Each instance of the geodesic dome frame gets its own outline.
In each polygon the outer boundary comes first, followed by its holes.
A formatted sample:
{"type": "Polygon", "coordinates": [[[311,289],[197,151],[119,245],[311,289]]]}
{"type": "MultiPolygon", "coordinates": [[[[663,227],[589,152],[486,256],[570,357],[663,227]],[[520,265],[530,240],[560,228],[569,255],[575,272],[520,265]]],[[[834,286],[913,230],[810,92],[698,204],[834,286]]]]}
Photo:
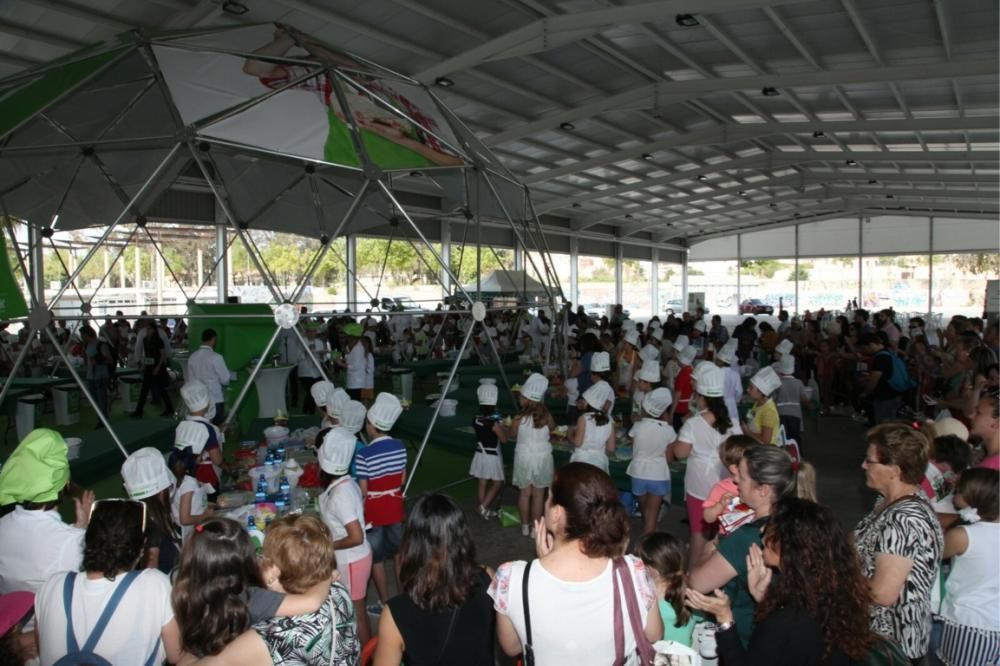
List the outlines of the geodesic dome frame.
{"type": "MultiPolygon", "coordinates": [[[[401,200],[400,180],[418,174],[448,202],[438,219],[457,219],[467,226],[499,223],[507,228],[545,292],[543,300],[532,294],[530,306],[543,302],[554,314],[564,298],[528,190],[426,86],[280,23],[155,34],[133,31],[0,81],[0,211],[24,276],[31,281],[23,260],[58,232],[103,226],[103,233],[49,303],[33,289],[30,315],[12,319],[49,338],[124,455],[126,450],[50,331],[51,311],[116,228],[134,224],[129,240],[144,233],[162,257],[162,251],[145,226],[178,204],[177,185],[193,170],[210,190],[223,223],[243,245],[273,297],[276,329],[230,414],[235,414],[283,328],[292,330],[302,341],[293,307],[336,238],[379,229],[408,229],[422,259],[465,306],[458,314],[473,318],[447,382],[452,383],[461,356],[486,312],[477,293],[463,287],[401,200]],[[320,241],[314,256],[304,259],[302,276],[288,294],[282,291],[248,232],[258,229],[294,233],[320,241]],[[20,218],[36,230],[23,255],[10,220],[20,218]]],[[[14,362],[13,376],[24,361],[26,346],[14,362]]],[[[421,455],[438,414],[436,410],[420,449],[421,455]]],[[[90,318],[90,301],[83,302],[81,320],[90,318]]],[[[105,281],[124,251],[123,245],[100,284],[105,281]]],[[[501,353],[486,335],[499,366],[501,353]]],[[[529,306],[528,294],[521,294],[522,310],[529,306]]]]}

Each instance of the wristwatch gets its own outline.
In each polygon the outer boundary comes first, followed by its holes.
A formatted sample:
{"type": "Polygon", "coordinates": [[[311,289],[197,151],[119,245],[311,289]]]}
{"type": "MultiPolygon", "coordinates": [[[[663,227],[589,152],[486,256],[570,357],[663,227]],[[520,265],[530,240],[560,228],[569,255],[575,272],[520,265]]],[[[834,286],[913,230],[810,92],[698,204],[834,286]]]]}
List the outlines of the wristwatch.
{"type": "Polygon", "coordinates": [[[718,624],[716,629],[716,633],[727,631],[735,626],[733,621],[729,621],[724,623],[718,624]]]}

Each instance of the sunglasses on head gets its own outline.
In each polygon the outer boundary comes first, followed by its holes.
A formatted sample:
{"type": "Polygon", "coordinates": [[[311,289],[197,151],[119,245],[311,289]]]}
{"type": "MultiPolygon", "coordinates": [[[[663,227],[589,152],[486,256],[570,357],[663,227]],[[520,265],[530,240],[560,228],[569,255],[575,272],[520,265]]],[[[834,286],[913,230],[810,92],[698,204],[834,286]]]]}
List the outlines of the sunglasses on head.
{"type": "Polygon", "coordinates": [[[147,504],[139,500],[123,498],[110,498],[93,501],[90,511],[90,518],[92,519],[95,511],[99,505],[123,502],[130,503],[140,506],[142,511],[141,530],[144,534],[147,524],[147,504]]]}

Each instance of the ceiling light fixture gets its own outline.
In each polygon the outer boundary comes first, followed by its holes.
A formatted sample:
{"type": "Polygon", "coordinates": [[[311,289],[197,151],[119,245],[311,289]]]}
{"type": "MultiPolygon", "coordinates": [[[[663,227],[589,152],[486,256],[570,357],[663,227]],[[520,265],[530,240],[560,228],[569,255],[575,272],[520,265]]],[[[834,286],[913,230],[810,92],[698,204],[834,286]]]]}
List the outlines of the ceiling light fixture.
{"type": "Polygon", "coordinates": [[[570,122],[562,122],[559,126],[562,130],[566,131],[570,131],[575,130],[575,125],[570,122]]]}
{"type": "Polygon", "coordinates": [[[632,214],[627,214],[623,217],[625,217],[625,219],[632,219],[632,214]]]}
{"type": "Polygon", "coordinates": [[[875,185],[879,184],[879,181],[876,179],[870,179],[868,182],[869,185],[875,185]]]}
{"type": "Polygon", "coordinates": [[[707,181],[708,179],[706,175],[699,175],[698,177],[697,175],[697,180],[703,182],[707,181]]]}
{"type": "Polygon", "coordinates": [[[781,93],[774,87],[767,86],[761,89],[761,94],[764,96],[777,96],[781,93]]]}
{"type": "Polygon", "coordinates": [[[676,14],[675,21],[678,26],[685,27],[694,27],[700,25],[698,20],[693,14],[676,14]]]}
{"type": "Polygon", "coordinates": [[[226,0],[222,5],[222,10],[227,13],[238,16],[246,14],[249,10],[245,4],[236,0],[226,0]]]}
{"type": "Polygon", "coordinates": [[[747,196],[748,192],[744,190],[737,191],[739,196],[743,197],[747,196]]]}
{"type": "Polygon", "coordinates": [[[649,153],[644,153],[640,156],[645,160],[651,160],[653,157],[653,155],[649,153]]]}
{"type": "Polygon", "coordinates": [[[849,159],[844,162],[848,166],[853,167],[858,165],[857,161],[853,159],[849,159]]]}
{"type": "Polygon", "coordinates": [[[895,195],[893,194],[887,194],[886,197],[888,199],[894,199],[895,197],[895,195]]]}
{"type": "Polygon", "coordinates": [[[825,136],[824,132],[819,130],[815,130],[812,134],[813,138],[821,138],[825,136]]]}
{"type": "Polygon", "coordinates": [[[454,81],[447,77],[442,77],[435,78],[435,85],[446,88],[454,86],[454,81]]]}

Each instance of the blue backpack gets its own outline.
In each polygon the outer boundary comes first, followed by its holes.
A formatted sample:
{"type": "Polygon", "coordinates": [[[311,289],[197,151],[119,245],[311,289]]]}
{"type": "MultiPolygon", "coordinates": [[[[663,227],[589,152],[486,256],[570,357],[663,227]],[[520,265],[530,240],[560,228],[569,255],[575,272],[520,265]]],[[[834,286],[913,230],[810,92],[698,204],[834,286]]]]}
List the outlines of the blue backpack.
{"type": "Polygon", "coordinates": [[[888,350],[884,350],[876,354],[888,354],[892,362],[892,373],[888,381],[889,387],[898,393],[904,393],[910,390],[916,386],[916,382],[909,377],[908,371],[905,363],[901,357],[897,354],[888,350]]]}
{"type": "MultiPolygon", "coordinates": [[[[123,597],[140,572],[132,571],[126,574],[113,593],[107,605],[102,612],[92,632],[82,647],[78,644],[72,622],[72,601],[76,572],[70,572],[64,581],[63,595],[67,624],[67,653],[55,662],[52,666],[113,666],[108,660],[93,652],[123,597]]],[[[144,666],[154,666],[159,650],[160,640],[158,639],[152,653],[146,661],[144,666]]]]}

